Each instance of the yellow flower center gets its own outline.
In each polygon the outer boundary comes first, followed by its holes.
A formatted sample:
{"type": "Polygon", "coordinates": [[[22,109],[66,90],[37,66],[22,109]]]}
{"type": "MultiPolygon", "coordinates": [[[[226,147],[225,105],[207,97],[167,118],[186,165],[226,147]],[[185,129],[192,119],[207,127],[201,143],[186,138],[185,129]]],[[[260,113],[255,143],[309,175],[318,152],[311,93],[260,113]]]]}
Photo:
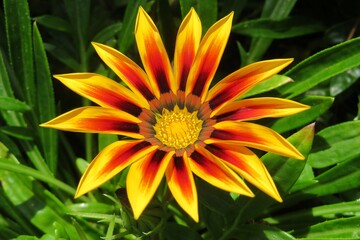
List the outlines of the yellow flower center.
{"type": "Polygon", "coordinates": [[[197,111],[189,113],[186,108],[181,109],[176,105],[172,111],[166,110],[168,109],[163,109],[162,114],[156,117],[156,123],[154,127],[155,133],[155,137],[161,141],[165,145],[172,148],[177,149],[181,149],[186,147],[194,143],[198,138],[200,132],[202,128],[203,121],[198,119],[197,115],[197,111]]]}

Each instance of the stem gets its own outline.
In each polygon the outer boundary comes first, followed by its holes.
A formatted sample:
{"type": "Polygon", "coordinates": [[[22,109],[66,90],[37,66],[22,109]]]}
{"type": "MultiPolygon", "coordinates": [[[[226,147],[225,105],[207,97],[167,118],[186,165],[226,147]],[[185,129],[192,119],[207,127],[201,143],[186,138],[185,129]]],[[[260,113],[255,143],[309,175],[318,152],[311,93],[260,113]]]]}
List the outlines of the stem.
{"type": "Polygon", "coordinates": [[[228,230],[223,233],[223,235],[218,239],[220,240],[224,240],[229,239],[230,236],[232,232],[234,232],[239,224],[243,214],[244,210],[250,202],[248,202],[242,207],[232,224],[228,229],[228,230]]]}

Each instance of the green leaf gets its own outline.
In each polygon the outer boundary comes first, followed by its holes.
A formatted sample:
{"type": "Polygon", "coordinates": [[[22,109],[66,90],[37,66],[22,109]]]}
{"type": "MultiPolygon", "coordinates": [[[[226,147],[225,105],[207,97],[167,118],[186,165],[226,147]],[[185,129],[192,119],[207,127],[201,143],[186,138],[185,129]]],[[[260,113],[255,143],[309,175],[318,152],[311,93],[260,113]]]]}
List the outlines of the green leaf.
{"type": "Polygon", "coordinates": [[[14,111],[23,112],[31,110],[30,106],[29,106],[25,103],[16,99],[9,97],[0,96],[0,110],[10,110],[14,111]]]}
{"type": "Polygon", "coordinates": [[[31,30],[29,10],[27,0],[20,0],[16,1],[8,0],[4,0],[4,8],[6,24],[6,29],[10,61],[18,81],[23,87],[27,101],[31,106],[35,100],[35,87],[33,69],[33,58],[32,47],[31,30]]]}
{"type": "Polygon", "coordinates": [[[360,120],[354,121],[346,122],[331,126],[323,130],[316,134],[313,149],[311,154],[309,155],[308,162],[312,167],[317,168],[325,168],[344,161],[355,158],[360,156],[360,149],[357,147],[360,146],[360,120]]]}
{"type": "Polygon", "coordinates": [[[181,11],[182,19],[184,19],[186,15],[187,15],[191,8],[194,7],[194,9],[197,3],[197,0],[180,0],[179,3],[180,3],[180,7],[181,11]]]}
{"type": "Polygon", "coordinates": [[[277,240],[294,240],[295,238],[289,234],[277,228],[269,226],[258,224],[246,224],[248,225],[243,225],[239,227],[233,235],[231,239],[244,239],[253,240],[258,239],[277,240]]]}
{"type": "Polygon", "coordinates": [[[360,53],[358,50],[360,47],[360,38],[356,38],[345,42],[324,50],[312,56],[301,62],[287,72],[286,75],[295,80],[295,82],[286,85],[278,89],[281,95],[290,98],[294,97],[331,78],[332,77],[345,71],[360,65],[360,53]]]}
{"type": "MultiPolygon", "coordinates": [[[[298,0],[266,0],[264,6],[262,10],[261,18],[276,20],[280,20],[285,18],[289,15],[295,4],[298,0]]],[[[253,38],[251,42],[248,59],[246,65],[256,61],[260,60],[267,50],[272,43],[272,39],[266,38],[253,38]]]]}
{"type": "Polygon", "coordinates": [[[47,28],[63,32],[65,32],[69,33],[70,31],[70,23],[65,20],[59,17],[58,17],[51,15],[43,15],[41,16],[35,17],[34,20],[41,25],[45,26],[47,28]]]}
{"type": "Polygon", "coordinates": [[[277,20],[262,18],[254,20],[244,21],[233,26],[232,31],[239,34],[247,35],[252,37],[256,37],[276,39],[281,39],[295,37],[313,33],[323,30],[323,26],[317,21],[302,17],[288,17],[280,20],[277,20]]]}
{"type": "Polygon", "coordinates": [[[146,0],[138,0],[134,1],[129,1],[126,8],[123,21],[123,25],[119,34],[118,48],[120,52],[124,53],[128,52],[127,51],[134,42],[135,39],[133,34],[135,26],[135,23],[139,7],[144,5],[146,4],[146,0]]]}
{"type": "Polygon", "coordinates": [[[279,119],[274,122],[271,126],[271,128],[280,133],[281,133],[297,128],[314,121],[315,120],[330,108],[334,100],[332,97],[318,96],[307,96],[302,99],[298,101],[311,107],[310,109],[304,111],[297,114],[279,119]]]}
{"type": "Polygon", "coordinates": [[[267,80],[258,84],[248,92],[242,96],[240,97],[242,98],[246,98],[266,92],[273,90],[283,85],[293,81],[292,79],[286,76],[280,75],[274,75],[274,76],[267,80]]]}
{"type": "Polygon", "coordinates": [[[335,96],[341,93],[355,83],[360,77],[360,67],[356,67],[346,71],[335,76],[330,79],[330,94],[331,96],[335,96]]]}
{"type": "MultiPolygon", "coordinates": [[[[297,180],[304,168],[306,161],[288,158],[271,153],[266,153],[261,159],[272,177],[281,195],[284,196],[291,188],[297,180]]],[[[239,225],[257,217],[269,208],[269,206],[273,205],[276,201],[255,188],[253,191],[256,197],[252,198],[239,197],[237,203],[236,209],[233,210],[237,215],[234,220],[229,220],[231,224],[227,230],[226,230],[221,239],[227,239],[226,237],[232,235],[232,232],[236,230],[239,225]],[[241,208],[241,211],[235,210],[241,208]]],[[[314,124],[311,124],[289,137],[287,140],[301,152],[306,158],[311,148],[314,135],[314,124]]]]}
{"type": "Polygon", "coordinates": [[[164,239],[169,240],[180,240],[187,239],[196,240],[200,240],[202,239],[200,235],[193,229],[183,226],[173,223],[167,223],[163,232],[164,235],[164,239]]]}
{"type": "Polygon", "coordinates": [[[316,183],[303,189],[299,192],[295,193],[289,197],[293,199],[300,199],[299,195],[303,195],[304,197],[317,196],[324,196],[332,194],[336,194],[360,187],[360,172],[359,155],[349,160],[341,163],[321,174],[315,178],[316,183]]]}
{"type": "MultiPolygon", "coordinates": [[[[38,118],[41,123],[48,121],[56,116],[54,92],[48,63],[47,58],[41,37],[41,36],[35,23],[33,29],[34,56],[35,70],[36,81],[37,97],[37,112],[38,118]]],[[[39,134],[45,159],[50,170],[55,174],[57,169],[58,143],[57,130],[43,128],[39,128],[39,134]]]]}
{"type": "Polygon", "coordinates": [[[117,22],[108,26],[103,29],[98,33],[96,35],[93,39],[92,41],[102,43],[104,44],[120,32],[122,28],[123,24],[121,22],[117,22]]]}
{"type": "Polygon", "coordinates": [[[276,224],[283,229],[297,229],[301,227],[305,227],[310,225],[314,222],[324,221],[328,219],[332,219],[336,218],[354,216],[360,213],[360,205],[357,201],[350,202],[344,202],[333,204],[326,205],[303,209],[300,211],[291,212],[287,212],[284,214],[267,218],[264,220],[270,224],[276,224]]]}
{"type": "Polygon", "coordinates": [[[4,126],[5,127],[0,127],[0,132],[13,137],[24,140],[33,140],[33,134],[34,134],[32,130],[27,128],[22,127],[4,126]]]}
{"type": "Polygon", "coordinates": [[[306,239],[355,239],[359,239],[360,233],[360,227],[359,229],[360,221],[360,217],[352,217],[350,218],[346,218],[333,220],[320,223],[310,227],[303,230],[296,231],[295,230],[293,234],[299,239],[305,238],[306,239]]]}
{"type": "Polygon", "coordinates": [[[199,16],[201,20],[202,26],[202,30],[204,34],[218,19],[217,18],[217,11],[218,9],[217,4],[217,0],[211,0],[203,1],[199,0],[198,2],[197,0],[197,5],[196,9],[199,16]]]}

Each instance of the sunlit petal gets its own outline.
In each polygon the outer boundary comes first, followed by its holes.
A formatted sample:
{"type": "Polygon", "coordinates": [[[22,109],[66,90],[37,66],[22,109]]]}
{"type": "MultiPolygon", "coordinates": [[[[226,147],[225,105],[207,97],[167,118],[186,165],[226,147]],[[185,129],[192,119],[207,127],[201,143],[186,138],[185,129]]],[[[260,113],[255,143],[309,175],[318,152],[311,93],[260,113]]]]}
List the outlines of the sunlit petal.
{"type": "Polygon", "coordinates": [[[202,39],[193,64],[190,70],[186,87],[186,94],[192,94],[201,97],[202,101],[205,99],[209,86],[217,69],[228,39],[230,33],[233,13],[231,13],[225,17],[221,19],[210,28],[202,39]]]}
{"type": "Polygon", "coordinates": [[[192,8],[188,14],[187,14],[179,28],[177,36],[174,57],[174,71],[175,79],[180,90],[185,91],[186,83],[189,72],[197,51],[200,42],[202,30],[201,23],[199,18],[194,9],[192,8]]]}
{"type": "Polygon", "coordinates": [[[181,207],[183,209],[197,222],[199,217],[198,216],[198,207],[196,186],[195,185],[193,175],[190,168],[188,159],[186,153],[181,157],[175,157],[170,163],[166,172],[166,175],[169,188],[172,194],[177,202],[181,207]]]}
{"type": "Polygon", "coordinates": [[[281,202],[282,200],[272,179],[264,165],[260,159],[251,151],[247,148],[227,143],[220,144],[210,144],[206,146],[206,149],[222,160],[222,161],[252,184],[276,200],[281,202]]]}
{"type": "Polygon", "coordinates": [[[151,89],[152,89],[145,72],[135,63],[130,59],[118,51],[108,46],[101,44],[97,43],[93,43],[94,48],[102,60],[118,75],[120,79],[124,81],[129,88],[138,96],[141,101],[150,101],[154,98],[154,94],[151,89]]]}
{"type": "Polygon", "coordinates": [[[140,7],[137,18],[135,28],[135,35],[139,53],[143,63],[145,69],[147,74],[155,93],[159,92],[164,93],[169,92],[171,89],[175,94],[177,89],[177,85],[174,79],[172,70],[169,59],[159,33],[155,25],[149,15],[145,11],[144,9],[140,7]]]}
{"type": "Polygon", "coordinates": [[[264,97],[262,98],[254,98],[242,100],[237,101],[226,104],[223,108],[220,109],[214,117],[217,121],[234,120],[232,121],[245,120],[255,120],[263,118],[274,118],[287,116],[295,114],[305,110],[309,109],[309,106],[293,101],[285,99],[277,98],[264,97]]]}
{"type": "Polygon", "coordinates": [[[59,80],[68,87],[75,92],[104,107],[109,107],[119,109],[123,111],[127,112],[133,115],[138,116],[141,111],[141,108],[149,108],[149,105],[147,101],[142,101],[143,99],[139,97],[127,88],[116,82],[101,75],[96,74],[92,73],[76,73],[72,74],[55,75],[54,77],[59,80]]]}
{"type": "Polygon", "coordinates": [[[246,185],[241,178],[225,165],[215,156],[205,149],[201,147],[197,147],[196,151],[193,152],[190,157],[190,166],[192,171],[198,176],[204,180],[217,187],[226,191],[240,194],[252,197],[255,195],[251,191],[246,185]]]}
{"type": "Polygon", "coordinates": [[[115,109],[91,106],[92,107],[83,107],[75,109],[69,112],[63,114],[53,119],[48,122],[41,125],[43,127],[53,128],[67,131],[78,132],[101,133],[118,134],[140,139],[144,138],[139,132],[139,128],[138,123],[140,123],[139,119],[125,112],[120,111],[115,109]]]}
{"type": "Polygon", "coordinates": [[[209,101],[210,107],[213,111],[211,116],[214,116],[221,107],[228,102],[233,100],[237,98],[248,91],[256,85],[261,82],[269,78],[279,72],[293,61],[293,59],[275,59],[273,60],[268,60],[254,63],[240,69],[229,75],[222,80],[217,83],[213,88],[211,88],[206,98],[206,101],[209,101]]]}
{"type": "Polygon", "coordinates": [[[214,124],[215,129],[210,138],[204,141],[208,144],[213,143],[219,143],[224,142],[231,141],[235,144],[236,143],[240,146],[246,146],[251,147],[270,152],[273,152],[282,155],[298,159],[304,159],[301,153],[285,139],[277,133],[269,128],[254,123],[242,122],[225,121],[214,124]]]}
{"type": "Polygon", "coordinates": [[[137,220],[154,195],[164,175],[166,169],[174,153],[175,152],[168,152],[157,150],[145,156],[139,161],[132,164],[128,173],[127,179],[126,181],[128,197],[133,210],[135,219],[137,220]]]}
{"type": "Polygon", "coordinates": [[[113,177],[118,173],[131,164],[144,156],[151,154],[151,152],[154,152],[157,147],[150,144],[144,141],[136,140],[138,141],[123,140],[114,143],[108,146],[101,152],[98,155],[91,163],[86,170],[81,179],[76,193],[75,198],[79,197],[84,194],[96,188],[106,182],[113,177]]]}

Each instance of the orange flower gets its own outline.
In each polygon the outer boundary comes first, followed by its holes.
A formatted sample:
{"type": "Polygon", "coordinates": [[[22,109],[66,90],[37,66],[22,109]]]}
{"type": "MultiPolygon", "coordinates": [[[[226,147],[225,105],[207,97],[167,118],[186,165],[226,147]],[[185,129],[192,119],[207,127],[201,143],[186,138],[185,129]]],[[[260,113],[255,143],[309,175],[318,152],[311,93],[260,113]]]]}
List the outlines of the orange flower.
{"type": "Polygon", "coordinates": [[[198,204],[197,193],[193,174],[223,190],[253,197],[254,195],[242,179],[243,178],[276,200],[282,201],[271,177],[259,158],[248,147],[263,150],[298,159],[303,159],[302,155],[285,139],[269,128],[245,121],[268,117],[281,117],[297,113],[309,107],[289,100],[274,98],[257,98],[242,100],[236,100],[257,84],[269,78],[291,63],[293,59],[278,59],[259,62],[247,66],[227,76],[210,89],[208,89],[216,71],[230,33],[233,12],[213,25],[201,40],[201,24],[195,10],[191,9],[179,28],[174,55],[174,68],[172,68],[157,28],[146,12],[141,7],[138,13],[135,30],[136,41],[145,71],[121,53],[110,47],[97,43],[93,44],[100,57],[125,83],[127,88],[99,74],[81,73],[58,75],[54,76],[69,88],[99,105],[78,108],[41,125],[47,127],[70,131],[114,134],[126,136],[127,140],[120,140],[106,147],[90,164],[80,181],[75,197],[78,197],[98,187],[113,177],[125,168],[130,166],[126,181],[128,197],[137,220],[153,196],[165,174],[169,188],[178,204],[196,221],[198,221],[198,204]]]}

